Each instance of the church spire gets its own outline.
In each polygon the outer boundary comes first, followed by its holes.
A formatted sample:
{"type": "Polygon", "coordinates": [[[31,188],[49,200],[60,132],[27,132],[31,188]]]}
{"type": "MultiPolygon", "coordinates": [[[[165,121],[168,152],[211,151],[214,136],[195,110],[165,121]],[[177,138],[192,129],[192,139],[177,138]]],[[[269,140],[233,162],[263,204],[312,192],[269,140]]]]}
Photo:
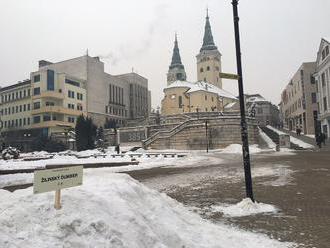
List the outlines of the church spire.
{"type": "Polygon", "coordinates": [[[171,69],[176,67],[179,68],[184,68],[183,64],[182,66],[181,58],[178,46],[177,35],[175,32],[175,39],[172,58],[171,64],[169,68],[171,69]]]}
{"type": "Polygon", "coordinates": [[[215,45],[213,38],[212,32],[211,29],[210,21],[209,20],[208,9],[207,7],[206,19],[204,35],[203,40],[203,44],[200,50],[200,52],[204,51],[205,50],[215,50],[218,48],[215,45]]]}

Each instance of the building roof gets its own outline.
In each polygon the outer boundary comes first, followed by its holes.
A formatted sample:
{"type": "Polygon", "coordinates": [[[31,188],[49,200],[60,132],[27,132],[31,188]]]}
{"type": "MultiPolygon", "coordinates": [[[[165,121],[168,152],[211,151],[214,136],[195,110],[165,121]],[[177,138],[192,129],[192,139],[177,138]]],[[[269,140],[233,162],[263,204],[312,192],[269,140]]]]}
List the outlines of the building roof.
{"type": "Polygon", "coordinates": [[[237,100],[237,98],[232,94],[209,83],[203,81],[193,82],[183,81],[177,80],[165,88],[165,89],[176,88],[187,88],[187,92],[185,92],[189,94],[199,91],[203,91],[216,94],[221,97],[224,97],[237,100]]]}
{"type": "Polygon", "coordinates": [[[32,81],[28,79],[26,80],[25,80],[21,82],[19,82],[15,84],[0,88],[0,92],[6,91],[12,89],[26,85],[30,84],[31,82],[32,81]]]}
{"type": "Polygon", "coordinates": [[[269,102],[266,99],[259,94],[256,94],[252,95],[246,95],[246,102],[269,102]]]}
{"type": "Polygon", "coordinates": [[[173,51],[171,63],[169,67],[169,69],[176,68],[180,68],[184,69],[184,67],[182,63],[180,54],[178,45],[177,36],[175,33],[175,39],[173,51]]]}
{"type": "Polygon", "coordinates": [[[200,52],[207,50],[217,50],[217,46],[215,45],[211,29],[210,20],[209,22],[208,10],[207,12],[206,21],[204,30],[204,34],[202,48],[201,46],[200,52]]]}

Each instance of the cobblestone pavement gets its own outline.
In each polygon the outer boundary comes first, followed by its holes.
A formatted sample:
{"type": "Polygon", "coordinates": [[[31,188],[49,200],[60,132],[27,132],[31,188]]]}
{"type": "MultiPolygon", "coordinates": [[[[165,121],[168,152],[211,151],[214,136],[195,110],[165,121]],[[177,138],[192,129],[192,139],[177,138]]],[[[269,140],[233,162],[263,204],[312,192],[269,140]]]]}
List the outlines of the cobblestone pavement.
{"type": "Polygon", "coordinates": [[[264,233],[273,238],[285,241],[297,242],[300,247],[309,247],[326,248],[330,247],[330,150],[324,149],[320,151],[300,151],[293,155],[286,155],[278,156],[274,154],[264,155],[254,155],[252,163],[253,168],[252,175],[263,169],[276,169],[276,173],[255,176],[253,181],[255,197],[257,201],[274,205],[279,208],[279,212],[275,214],[260,214],[252,216],[230,218],[223,216],[221,212],[212,211],[211,205],[218,205],[226,203],[233,204],[238,202],[245,197],[244,181],[242,177],[232,176],[242,172],[242,164],[238,156],[227,163],[215,166],[184,168],[161,168],[131,172],[129,174],[149,186],[165,192],[171,197],[176,199],[200,214],[207,219],[218,222],[236,225],[246,230],[264,233]],[[201,176],[197,180],[193,180],[192,174],[201,176]],[[222,174],[227,176],[218,177],[222,174]],[[163,183],[167,184],[159,187],[163,183]]]}

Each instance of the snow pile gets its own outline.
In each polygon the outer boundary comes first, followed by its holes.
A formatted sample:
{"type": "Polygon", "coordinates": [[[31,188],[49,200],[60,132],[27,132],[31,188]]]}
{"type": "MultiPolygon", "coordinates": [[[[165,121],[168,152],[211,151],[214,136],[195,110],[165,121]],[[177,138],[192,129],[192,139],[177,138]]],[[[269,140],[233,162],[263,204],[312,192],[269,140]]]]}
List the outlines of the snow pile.
{"type": "Polygon", "coordinates": [[[269,148],[274,149],[276,148],[276,144],[272,141],[272,139],[259,128],[259,133],[261,137],[267,144],[269,148]]]}
{"type": "MultiPolygon", "coordinates": [[[[227,153],[242,154],[242,145],[240,144],[232,144],[226,147],[226,148],[222,150],[222,153],[227,153]]],[[[262,150],[256,145],[251,145],[250,144],[249,149],[250,154],[256,153],[260,153],[262,150]]]]}
{"type": "MultiPolygon", "coordinates": [[[[290,136],[290,142],[291,142],[296,145],[297,145],[302,148],[309,149],[314,148],[314,146],[305,142],[303,142],[303,141],[292,136],[290,136]]],[[[280,135],[288,135],[288,134],[281,131],[269,125],[266,127],[272,130],[280,135]]]]}
{"type": "Polygon", "coordinates": [[[32,195],[32,188],[21,190],[11,193],[0,190],[2,198],[0,205],[0,247],[107,247],[114,247],[118,248],[125,247],[143,248],[148,247],[219,247],[243,248],[248,247],[260,248],[264,247],[283,248],[292,245],[273,240],[262,234],[251,233],[222,224],[216,225],[204,220],[195,213],[190,212],[179,203],[165,195],[146,187],[124,174],[111,174],[106,177],[89,175],[82,186],[63,190],[62,197],[63,208],[57,211],[53,208],[54,192],[32,195]]]}
{"type": "Polygon", "coordinates": [[[252,202],[250,198],[245,198],[240,202],[234,205],[224,206],[212,206],[212,208],[214,212],[222,212],[225,216],[230,217],[239,217],[258,214],[263,213],[275,213],[277,212],[277,208],[272,205],[262,203],[252,202]]]}

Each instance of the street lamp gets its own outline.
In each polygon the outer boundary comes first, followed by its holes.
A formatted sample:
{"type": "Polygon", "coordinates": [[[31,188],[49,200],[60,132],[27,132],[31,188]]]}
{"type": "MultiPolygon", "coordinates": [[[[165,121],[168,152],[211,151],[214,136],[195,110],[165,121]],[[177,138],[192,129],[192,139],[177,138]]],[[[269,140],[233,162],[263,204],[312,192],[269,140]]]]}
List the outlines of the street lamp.
{"type": "Polygon", "coordinates": [[[242,143],[243,159],[245,178],[246,193],[247,197],[251,199],[254,203],[254,199],[252,185],[251,169],[250,162],[249,146],[248,139],[248,133],[246,120],[245,115],[245,106],[244,99],[243,80],[242,74],[241,55],[240,43],[239,28],[239,20],[237,4],[238,6],[238,0],[232,0],[233,10],[233,16],[235,36],[236,55],[238,80],[239,92],[240,111],[241,117],[241,131],[242,143]]]}

